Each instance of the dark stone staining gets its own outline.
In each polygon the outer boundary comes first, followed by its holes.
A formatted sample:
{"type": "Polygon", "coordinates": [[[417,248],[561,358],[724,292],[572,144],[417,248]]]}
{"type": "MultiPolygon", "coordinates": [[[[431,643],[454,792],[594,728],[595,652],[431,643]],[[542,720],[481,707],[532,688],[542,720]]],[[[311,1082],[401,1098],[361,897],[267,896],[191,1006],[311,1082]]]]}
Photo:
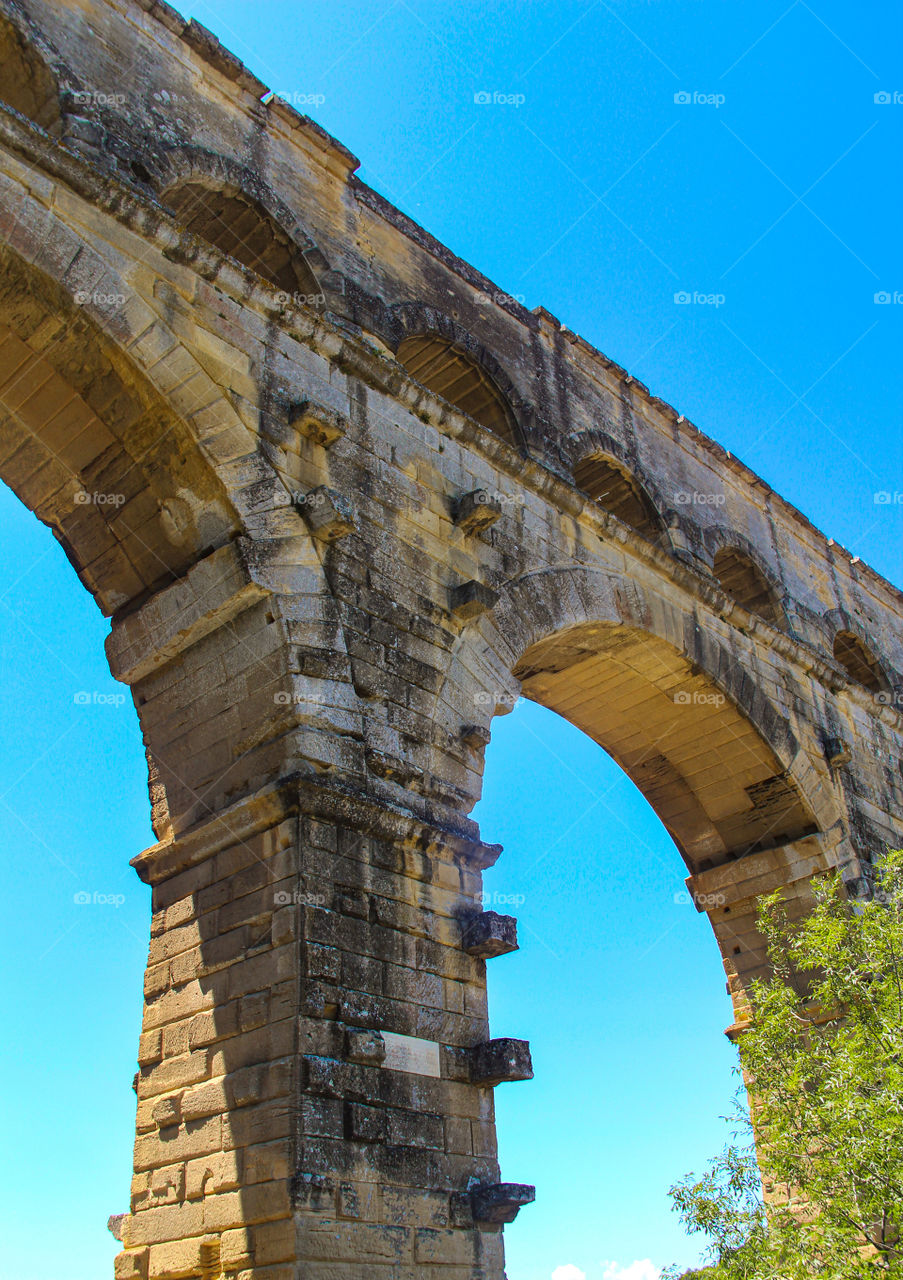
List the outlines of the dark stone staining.
{"type": "Polygon", "coordinates": [[[831,736],[827,738],[824,743],[826,760],[835,768],[849,763],[852,759],[852,752],[848,743],[843,738],[831,736]]]}

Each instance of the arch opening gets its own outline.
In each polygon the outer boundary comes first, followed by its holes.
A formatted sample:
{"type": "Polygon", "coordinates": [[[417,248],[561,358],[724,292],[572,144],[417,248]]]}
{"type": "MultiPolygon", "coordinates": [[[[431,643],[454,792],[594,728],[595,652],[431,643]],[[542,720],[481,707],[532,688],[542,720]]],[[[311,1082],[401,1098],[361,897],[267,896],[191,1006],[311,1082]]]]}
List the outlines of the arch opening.
{"type": "Polygon", "coordinates": [[[718,685],[668,642],[637,628],[606,623],[585,623],[557,633],[530,646],[512,672],[522,683],[523,695],[558,713],[598,743],[622,768],[648,800],[673,839],[692,874],[705,871],[758,851],[786,844],[817,831],[815,817],[772,746],[718,685]]]}
{"type": "Polygon", "coordinates": [[[663,524],[651,500],[628,471],[603,455],[593,454],[577,463],[574,469],[574,480],[576,485],[590,496],[597,505],[650,541],[660,541],[663,531],[663,524]]]}
{"type": "Polygon", "coordinates": [[[847,673],[851,679],[872,693],[879,693],[887,688],[887,683],[876,657],[859,637],[848,631],[838,631],[833,643],[833,657],[847,673]]]}
{"type": "Polygon", "coordinates": [[[725,546],[718,550],[713,560],[713,572],[724,591],[745,608],[776,626],[785,626],[785,618],[771,585],[763,572],[751,557],[735,547],[725,546]]]}
{"type": "Polygon", "coordinates": [[[33,44],[25,42],[13,24],[7,19],[0,17],[0,100],[48,132],[58,133],[61,127],[60,92],[56,77],[36,51],[33,44]]]}
{"type": "Polygon", "coordinates": [[[489,373],[463,348],[436,334],[419,334],[403,339],[396,352],[398,360],[418,382],[512,444],[516,442],[514,415],[505,397],[489,373]]]}
{"type": "MultiPolygon", "coordinates": [[[[596,1220],[599,1204],[627,1206],[649,1241],[673,1230],[666,1187],[687,1169],[699,1167],[723,1139],[721,1115],[727,1114],[736,1088],[733,1048],[721,1030],[734,1019],[716,939],[682,883],[680,856],[651,806],[612,758],[570,721],[526,700],[493,723],[493,738],[486,755],[486,785],[476,814],[485,838],[502,843],[505,853],[483,877],[483,908],[516,916],[520,948],[516,955],[486,962],[493,1035],[522,1037],[530,1043],[535,1080],[496,1088],[494,1102],[502,1174],[537,1182],[537,1201],[505,1234],[508,1274],[551,1274],[561,1263],[561,1208],[547,1188],[567,1187],[566,1220],[575,1227],[596,1220]],[[595,1170],[589,1180],[572,1176],[590,1158],[595,1170]]],[[[605,1218],[607,1256],[634,1259],[629,1227],[622,1244],[610,1213],[605,1218]]]]}
{"type": "Polygon", "coordinates": [[[199,181],[188,180],[172,185],[160,197],[188,231],[206,240],[216,248],[256,273],[283,292],[302,297],[312,304],[320,295],[319,286],[299,247],[260,202],[231,184],[215,187],[199,181]]]}

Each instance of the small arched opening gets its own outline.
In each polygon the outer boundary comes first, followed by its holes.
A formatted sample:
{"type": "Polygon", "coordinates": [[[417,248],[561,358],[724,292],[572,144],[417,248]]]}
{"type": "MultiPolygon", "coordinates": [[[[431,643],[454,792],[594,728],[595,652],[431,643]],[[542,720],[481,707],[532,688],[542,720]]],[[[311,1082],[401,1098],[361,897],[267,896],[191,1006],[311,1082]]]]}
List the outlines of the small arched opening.
{"type": "Polygon", "coordinates": [[[61,121],[59,86],[56,77],[32,45],[26,42],[10,20],[0,17],[0,100],[48,132],[59,132],[61,121]]]}
{"type": "Polygon", "coordinates": [[[513,445],[516,441],[515,419],[508,401],[490,373],[462,347],[437,334],[419,334],[404,338],[397,348],[397,359],[419,383],[513,445]]]}
{"type": "Polygon", "coordinates": [[[623,467],[603,455],[595,454],[584,459],[574,467],[574,482],[599,506],[648,540],[653,542],[661,540],[664,527],[653,503],[637,480],[623,467]]]}
{"type": "Polygon", "coordinates": [[[280,290],[303,302],[313,304],[319,296],[319,286],[298,245],[258,201],[237,187],[227,185],[215,187],[201,181],[189,180],[173,185],[160,198],[188,231],[206,240],[216,248],[256,273],[280,290]]]}
{"type": "Polygon", "coordinates": [[[784,615],[771,584],[760,568],[748,554],[733,546],[723,546],[716,553],[713,563],[713,573],[725,593],[747,610],[758,615],[775,626],[782,627],[786,625],[784,615]]]}
{"type": "Polygon", "coordinates": [[[851,679],[871,693],[879,693],[887,688],[887,683],[876,657],[860,638],[851,632],[842,630],[836,634],[833,645],[833,655],[835,660],[847,673],[851,679]]]}

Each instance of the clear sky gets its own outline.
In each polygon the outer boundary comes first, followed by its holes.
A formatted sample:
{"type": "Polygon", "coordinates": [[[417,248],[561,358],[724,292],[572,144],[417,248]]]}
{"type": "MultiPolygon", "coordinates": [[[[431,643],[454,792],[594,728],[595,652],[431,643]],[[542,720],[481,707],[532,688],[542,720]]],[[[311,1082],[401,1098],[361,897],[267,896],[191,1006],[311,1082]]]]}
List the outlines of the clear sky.
{"type": "MultiPolygon", "coordinates": [[[[276,91],[317,99],[307,110],[362,158],[361,176],[528,307],[544,305],[753,467],[826,531],[895,582],[903,584],[903,447],[899,366],[903,305],[900,148],[903,119],[900,8],[884,3],[693,0],[457,0],[219,1],[184,5],[276,91]],[[674,303],[678,292],[717,300],[674,303]]],[[[484,838],[507,848],[485,880],[489,902],[520,917],[521,951],[490,964],[492,1033],[531,1039],[537,1079],[496,1089],[503,1178],[537,1183],[537,1201],[506,1231],[509,1280],[652,1280],[659,1265],[696,1258],[668,1209],[667,1186],[720,1147],[733,1088],[733,1052],[721,1033],[731,1018],[719,958],[706,922],[685,899],[681,859],[648,805],[600,749],[544,709],[522,703],[494,725],[479,816],[484,838]]],[[[106,1216],[127,1208],[142,975],[150,900],[127,860],[151,841],[140,736],[130,700],[108,675],[101,646],[107,627],[51,537],[4,489],[0,498],[6,553],[0,565],[0,831],[4,843],[2,984],[8,1157],[0,1172],[6,1227],[0,1274],[7,1280],[92,1280],[112,1272],[106,1216]]]]}

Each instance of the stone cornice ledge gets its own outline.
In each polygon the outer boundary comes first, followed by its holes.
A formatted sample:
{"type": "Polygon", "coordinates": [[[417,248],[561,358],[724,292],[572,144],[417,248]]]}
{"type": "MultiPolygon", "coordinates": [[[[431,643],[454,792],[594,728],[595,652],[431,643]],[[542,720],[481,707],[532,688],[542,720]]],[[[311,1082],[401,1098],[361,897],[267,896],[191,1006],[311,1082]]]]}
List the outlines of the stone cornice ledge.
{"type": "Polygon", "coordinates": [[[255,580],[249,561],[247,539],[241,539],[216,550],[193,566],[186,575],[154,594],[136,611],[115,622],[104,645],[113,677],[131,686],[180,655],[188,648],[268,595],[268,588],[255,580]]]}
{"type": "Polygon", "coordinates": [[[842,855],[845,829],[839,821],[828,831],[815,833],[790,843],[754,853],[687,878],[686,883],[699,911],[717,911],[742,901],[769,893],[773,890],[837,868],[846,860],[842,855]]]}
{"type": "Polygon", "coordinates": [[[146,849],[130,861],[142,881],[153,885],[200,864],[223,850],[241,844],[292,816],[303,815],[336,823],[380,839],[392,841],[427,855],[450,855],[466,864],[470,870],[481,870],[493,865],[501,854],[503,847],[479,841],[477,824],[464,818],[462,830],[453,831],[425,822],[404,808],[355,790],[332,779],[293,775],[244,798],[179,834],[146,849]]]}

